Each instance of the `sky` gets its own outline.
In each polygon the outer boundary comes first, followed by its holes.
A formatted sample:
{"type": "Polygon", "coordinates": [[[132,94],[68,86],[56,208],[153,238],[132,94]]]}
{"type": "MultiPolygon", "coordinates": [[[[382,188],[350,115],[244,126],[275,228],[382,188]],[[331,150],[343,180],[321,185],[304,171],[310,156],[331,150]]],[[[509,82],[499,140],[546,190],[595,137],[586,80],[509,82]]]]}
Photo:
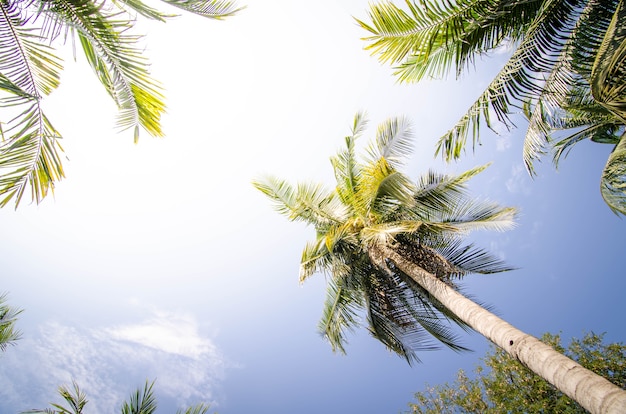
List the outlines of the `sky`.
{"type": "Polygon", "coordinates": [[[371,124],[363,143],[373,137],[376,126],[391,116],[407,116],[415,131],[415,150],[404,172],[416,178],[429,169],[455,174],[488,162],[494,163],[470,184],[473,195],[520,208],[518,227],[505,233],[476,233],[470,239],[499,255],[518,270],[496,275],[468,275],[463,284],[465,291],[491,305],[499,316],[530,334],[561,333],[564,338],[581,337],[587,332],[605,333],[605,341],[626,341],[623,311],[624,273],[619,263],[623,253],[625,223],[607,208],[599,193],[599,176],[611,148],[587,142],[579,143],[556,171],[548,158],[538,167],[539,177],[529,179],[520,160],[524,121],[519,117],[520,130],[484,133],[481,146],[450,165],[434,157],[435,141],[458,120],[507,58],[505,49],[477,64],[477,69],[459,78],[398,85],[389,69],[363,49],[365,32],[356,25],[353,17],[366,18],[368,1],[319,1],[314,8],[286,0],[249,2],[241,13],[223,21],[210,21],[187,14],[163,24],[140,23],[153,73],[165,86],[168,111],[162,122],[167,137],[155,139],[144,133],[135,145],[131,133],[114,129],[116,110],[82,58],[72,61],[71,49],[58,52],[67,57],[61,87],[45,100],[47,115],[64,137],[66,179],[57,184],[55,194],[38,205],[24,201],[16,211],[11,206],[0,210],[0,291],[8,293],[9,304],[24,309],[17,327],[24,333],[18,344],[0,355],[0,413],[15,413],[60,401],[55,389],[75,380],[89,397],[86,413],[117,413],[123,400],[147,381],[153,381],[161,413],[175,412],[179,407],[205,401],[218,413],[397,413],[407,410],[414,393],[431,384],[453,381],[459,368],[470,372],[490,345],[479,334],[463,334],[463,343],[475,352],[459,354],[447,349],[419,353],[422,363],[410,366],[360,329],[350,335],[346,355],[335,354],[316,330],[325,294],[324,275],[315,275],[303,285],[298,284],[299,253],[315,231],[278,215],[265,197],[251,186],[251,181],[267,173],[290,180],[333,183],[329,158],[342,146],[355,112],[366,111],[371,124]]]}

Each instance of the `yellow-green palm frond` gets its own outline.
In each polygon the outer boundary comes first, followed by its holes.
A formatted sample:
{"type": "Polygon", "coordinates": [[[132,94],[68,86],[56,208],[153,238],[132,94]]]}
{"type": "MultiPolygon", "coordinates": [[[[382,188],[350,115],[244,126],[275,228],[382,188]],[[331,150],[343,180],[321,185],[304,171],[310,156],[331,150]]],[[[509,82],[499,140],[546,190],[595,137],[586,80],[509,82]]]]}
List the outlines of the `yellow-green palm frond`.
{"type": "Polygon", "coordinates": [[[52,403],[50,404],[53,408],[29,410],[21,414],[83,414],[84,408],[88,402],[86,396],[74,380],[72,382],[72,386],[70,387],[63,385],[58,388],[59,395],[65,400],[66,406],[60,404],[52,403]]]}
{"type": "Polygon", "coordinates": [[[610,154],[602,174],[601,181],[601,193],[603,198],[607,204],[615,214],[619,214],[626,215],[626,133],[623,134],[619,143],[610,154]]]}
{"type": "Polygon", "coordinates": [[[142,51],[138,46],[141,36],[130,34],[129,30],[135,23],[122,13],[109,13],[91,2],[80,2],[65,0],[55,0],[47,4],[47,15],[55,21],[50,25],[65,26],[76,31],[86,57],[96,75],[119,108],[117,126],[123,130],[133,128],[137,140],[140,126],[153,136],[162,136],[160,118],[165,109],[161,87],[150,75],[149,64],[142,51]]]}
{"type": "Polygon", "coordinates": [[[345,223],[327,227],[323,231],[319,231],[315,241],[307,243],[302,253],[300,268],[300,283],[304,282],[309,277],[317,272],[326,272],[331,273],[334,278],[342,277],[350,269],[343,260],[342,255],[346,250],[353,249],[359,245],[358,235],[355,228],[350,220],[345,223]]]}
{"type": "Polygon", "coordinates": [[[15,327],[17,320],[17,318],[22,311],[6,304],[6,294],[0,294],[0,351],[5,351],[7,347],[14,344],[21,337],[21,333],[15,327]]]}
{"type": "Polygon", "coordinates": [[[618,3],[617,8],[613,15],[597,54],[593,65],[590,82],[594,98],[626,123],[626,7],[623,0],[618,3]]]}
{"type": "Polygon", "coordinates": [[[337,184],[336,190],[339,197],[344,204],[351,205],[354,203],[360,174],[360,167],[355,156],[355,142],[362,134],[367,124],[367,121],[364,113],[358,112],[354,118],[352,128],[351,135],[345,137],[346,148],[341,150],[334,156],[330,159],[332,164],[337,184]]]}
{"type": "Polygon", "coordinates": [[[58,142],[60,136],[42,112],[38,101],[33,101],[30,107],[25,110],[9,123],[10,127],[6,132],[10,137],[0,143],[0,195],[0,207],[6,206],[14,197],[16,208],[28,187],[31,191],[31,199],[38,203],[47,195],[48,191],[53,191],[55,183],[63,178],[64,174],[59,153],[63,151],[58,142]]]}
{"type": "Polygon", "coordinates": [[[528,25],[537,14],[544,1],[504,2],[494,0],[418,1],[407,0],[405,10],[387,1],[371,5],[369,12],[370,24],[357,20],[362,27],[372,34],[364,39],[368,44],[366,48],[377,54],[381,61],[396,65],[396,74],[401,81],[418,81],[427,76],[441,77],[447,73],[455,66],[458,74],[465,68],[472,65],[476,56],[499,46],[506,41],[517,41],[520,37],[522,28],[528,25]]]}
{"type": "Polygon", "coordinates": [[[50,93],[57,88],[60,82],[61,61],[45,43],[36,29],[28,26],[28,16],[21,13],[25,13],[20,2],[1,2],[0,7],[0,72],[9,82],[12,87],[2,88],[4,92],[27,99],[38,99],[50,93]]]}
{"type": "Polygon", "coordinates": [[[417,232],[425,223],[418,221],[406,221],[396,221],[369,225],[363,228],[360,233],[361,240],[364,245],[368,245],[381,242],[386,243],[392,243],[397,235],[417,232]]]}
{"type": "Polygon", "coordinates": [[[261,179],[253,181],[252,185],[269,197],[273,201],[277,211],[293,221],[303,221],[318,228],[327,228],[332,225],[340,224],[344,221],[345,210],[334,194],[326,190],[322,185],[310,184],[298,184],[295,188],[286,181],[271,176],[267,176],[261,179]]]}
{"type": "Polygon", "coordinates": [[[371,218],[378,217],[374,220],[379,220],[380,217],[392,212],[394,206],[405,205],[409,206],[413,204],[413,198],[415,186],[408,176],[398,172],[389,165],[385,158],[380,158],[377,162],[363,166],[362,171],[359,190],[356,197],[356,210],[366,219],[371,221],[371,218]]]}

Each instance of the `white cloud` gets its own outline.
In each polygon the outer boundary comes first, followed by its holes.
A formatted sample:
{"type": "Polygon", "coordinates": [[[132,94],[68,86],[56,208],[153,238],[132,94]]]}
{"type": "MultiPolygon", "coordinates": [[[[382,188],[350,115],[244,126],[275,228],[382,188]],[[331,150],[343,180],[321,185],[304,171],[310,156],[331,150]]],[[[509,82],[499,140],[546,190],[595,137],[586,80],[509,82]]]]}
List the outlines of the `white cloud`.
{"type": "Polygon", "coordinates": [[[47,407],[50,401],[60,402],[56,391],[59,385],[70,385],[73,378],[89,398],[88,413],[118,413],[120,405],[137,387],[141,387],[147,381],[157,380],[154,388],[158,398],[167,398],[181,407],[201,402],[214,403],[215,386],[223,378],[227,363],[209,338],[201,336],[195,319],[191,315],[156,312],[153,318],[141,323],[94,329],[79,329],[52,322],[41,325],[38,336],[23,339],[3,357],[0,367],[0,411],[5,412],[47,407]]]}

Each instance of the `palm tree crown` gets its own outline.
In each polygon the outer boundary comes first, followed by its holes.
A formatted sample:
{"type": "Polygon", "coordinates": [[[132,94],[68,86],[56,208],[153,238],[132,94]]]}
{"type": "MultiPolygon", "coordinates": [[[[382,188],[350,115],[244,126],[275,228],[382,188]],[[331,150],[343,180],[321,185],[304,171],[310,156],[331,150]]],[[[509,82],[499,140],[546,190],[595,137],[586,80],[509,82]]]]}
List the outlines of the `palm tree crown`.
{"type": "MultiPolygon", "coordinates": [[[[553,148],[553,138],[563,130],[552,126],[545,118],[556,118],[556,123],[571,110],[570,102],[583,90],[595,105],[604,109],[612,118],[612,124],[626,125],[626,9],[623,0],[537,0],[523,1],[501,0],[406,0],[406,7],[402,8],[389,2],[372,5],[369,12],[370,23],[358,21],[369,33],[367,47],[383,61],[396,65],[396,74],[401,81],[412,82],[428,77],[439,77],[454,69],[459,74],[474,64],[476,58],[503,46],[514,46],[511,57],[485,90],[456,124],[440,139],[437,150],[448,160],[460,157],[470,136],[474,148],[480,141],[479,131],[482,122],[492,129],[494,116],[508,128],[515,127],[510,115],[524,111],[530,121],[524,142],[523,158],[530,175],[535,174],[533,163],[553,148]]],[[[609,207],[616,213],[626,214],[626,172],[624,150],[616,147],[606,166],[601,181],[602,194],[609,207]]],[[[592,136],[577,134],[582,127],[579,122],[569,134],[558,138],[571,144],[592,136]],[[575,140],[569,138],[577,133],[575,140]]],[[[598,126],[592,119],[590,126],[598,126]]]]}
{"type": "Polygon", "coordinates": [[[374,250],[377,245],[389,246],[450,286],[455,286],[455,280],[469,273],[490,273],[508,270],[507,266],[486,252],[463,242],[463,236],[472,229],[507,229],[513,225],[514,209],[468,198],[465,185],[468,179],[484,170],[486,166],[476,168],[457,176],[448,176],[431,172],[422,176],[416,184],[398,170],[411,150],[412,132],[405,118],[390,119],[378,127],[376,138],[368,147],[363,161],[357,161],[355,143],[364,130],[366,122],[362,113],[355,117],[351,135],[345,138],[346,147],[331,159],[337,184],[334,190],[328,191],[320,185],[301,184],[294,187],[282,180],[270,177],[254,182],[255,186],[273,200],[278,210],[292,220],[299,220],[314,226],[317,236],[304,247],[299,275],[302,282],[317,271],[329,274],[327,297],[319,329],[335,350],[344,351],[345,333],[359,324],[359,313],[364,310],[371,334],[409,362],[418,361],[415,351],[435,347],[432,338],[456,350],[464,349],[450,328],[449,320],[465,327],[464,323],[398,268],[389,262],[381,263],[375,258],[374,250]]]}
{"type": "MultiPolygon", "coordinates": [[[[32,199],[39,202],[53,189],[54,183],[64,177],[60,154],[62,150],[58,140],[61,136],[43,112],[41,100],[59,86],[62,63],[50,45],[57,39],[72,40],[72,44],[80,44],[90,65],[107,92],[119,108],[118,127],[122,129],[133,128],[136,141],[141,127],[151,136],[163,136],[159,119],[165,108],[161,87],[150,75],[148,62],[137,42],[141,37],[132,33],[136,15],[161,21],[174,16],[154,9],[140,0],[49,0],[43,1],[1,0],[0,5],[0,105],[3,109],[0,148],[0,208],[14,198],[16,207],[29,186],[32,199]]],[[[208,18],[219,19],[233,14],[239,10],[233,1],[217,0],[162,0],[167,4],[208,18]]]]}

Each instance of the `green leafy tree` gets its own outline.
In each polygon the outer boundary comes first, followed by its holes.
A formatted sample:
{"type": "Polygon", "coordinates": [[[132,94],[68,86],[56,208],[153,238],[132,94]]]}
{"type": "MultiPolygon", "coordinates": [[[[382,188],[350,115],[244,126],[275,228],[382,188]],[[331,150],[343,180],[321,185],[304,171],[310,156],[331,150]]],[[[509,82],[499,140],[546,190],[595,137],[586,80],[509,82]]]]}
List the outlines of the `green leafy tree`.
{"type": "MultiPolygon", "coordinates": [[[[587,413],[585,409],[526,368],[502,350],[494,347],[483,360],[484,365],[478,366],[475,371],[475,376],[471,379],[463,370],[459,371],[455,383],[428,387],[426,391],[420,392],[415,395],[416,402],[410,404],[411,412],[423,414],[470,413],[492,414],[501,413],[587,413]]],[[[591,333],[584,336],[583,340],[573,339],[566,350],[561,344],[560,335],[544,334],[541,340],[579,363],[586,368],[604,377],[620,388],[626,389],[626,346],[620,343],[604,344],[602,340],[604,336],[591,333]]]]}
{"type": "Polygon", "coordinates": [[[18,315],[23,311],[12,307],[6,304],[6,294],[2,294],[0,297],[0,351],[5,351],[9,345],[13,345],[21,336],[20,332],[15,327],[18,315]]]}
{"type": "MultiPolygon", "coordinates": [[[[533,162],[552,149],[552,135],[560,129],[551,129],[546,117],[560,119],[570,110],[571,95],[586,89],[592,103],[604,109],[620,127],[612,132],[619,142],[623,141],[626,122],[626,11],[623,0],[536,0],[526,1],[496,0],[406,0],[404,9],[389,2],[372,5],[369,11],[370,22],[358,21],[369,33],[367,47],[384,62],[395,65],[395,73],[402,82],[415,82],[427,77],[440,77],[453,70],[459,75],[475,63],[476,58],[503,46],[513,46],[512,56],[481,95],[455,125],[440,139],[437,150],[448,160],[460,157],[471,135],[473,149],[480,140],[480,126],[483,121],[491,129],[495,118],[509,128],[515,127],[511,115],[525,108],[530,123],[524,141],[523,157],[530,175],[535,173],[533,162]]],[[[626,214],[626,163],[623,148],[612,141],[595,141],[613,144],[615,149],[605,168],[601,182],[603,198],[615,213],[626,214]]],[[[571,144],[592,136],[579,135],[571,144]]],[[[577,124],[572,134],[585,126],[577,124]]]]}
{"type": "MultiPolygon", "coordinates": [[[[51,403],[52,408],[38,409],[22,412],[22,414],[83,414],[83,410],[88,402],[86,395],[82,392],[77,384],[73,382],[71,387],[64,386],[60,386],[58,392],[65,402],[65,406],[60,404],[51,403]]],[[[157,408],[157,403],[153,389],[154,382],[150,383],[147,381],[143,389],[139,388],[132,394],[129,399],[122,404],[121,410],[121,414],[153,414],[157,408]]],[[[178,410],[176,414],[205,414],[209,411],[209,406],[204,404],[199,404],[183,410],[178,410]]]]}
{"type": "Polygon", "coordinates": [[[346,148],[331,158],[337,184],[331,191],[314,184],[293,185],[271,176],[253,183],[273,201],[278,211],[292,220],[302,221],[316,228],[316,239],[305,246],[301,259],[300,280],[304,281],[316,272],[328,273],[328,292],[319,329],[335,350],[344,351],[346,331],[359,327],[359,317],[364,312],[370,334],[411,363],[417,359],[414,351],[432,346],[431,338],[456,350],[462,350],[447,321],[476,330],[567,394],[572,396],[596,413],[605,408],[617,412],[626,410],[626,393],[533,337],[518,330],[457,291],[456,280],[469,273],[490,273],[508,270],[506,266],[488,253],[463,242],[468,231],[479,229],[504,230],[512,226],[516,210],[467,197],[466,181],[484,169],[479,167],[458,176],[448,176],[429,172],[415,183],[398,169],[410,151],[412,134],[407,121],[401,118],[388,120],[378,128],[376,138],[368,147],[362,162],[356,159],[355,142],[365,129],[365,119],[360,114],[355,117],[352,134],[345,139],[346,148]]]}
{"type": "MultiPolygon", "coordinates": [[[[73,45],[79,44],[95,74],[119,109],[117,125],[120,129],[133,129],[136,141],[141,127],[151,136],[162,136],[160,118],[165,108],[164,99],[159,83],[151,77],[148,63],[138,42],[141,37],[132,32],[137,16],[162,21],[175,15],[160,11],[139,0],[36,0],[32,1],[2,0],[0,4],[0,106],[2,110],[0,152],[0,208],[14,199],[17,206],[29,187],[32,199],[39,203],[54,187],[54,183],[64,177],[60,154],[62,149],[59,143],[61,136],[44,113],[42,106],[42,100],[59,86],[62,63],[52,47],[53,42],[71,40],[73,45]]],[[[216,0],[162,0],[168,5],[209,18],[218,19],[231,15],[239,10],[232,1],[216,0]]]]}

